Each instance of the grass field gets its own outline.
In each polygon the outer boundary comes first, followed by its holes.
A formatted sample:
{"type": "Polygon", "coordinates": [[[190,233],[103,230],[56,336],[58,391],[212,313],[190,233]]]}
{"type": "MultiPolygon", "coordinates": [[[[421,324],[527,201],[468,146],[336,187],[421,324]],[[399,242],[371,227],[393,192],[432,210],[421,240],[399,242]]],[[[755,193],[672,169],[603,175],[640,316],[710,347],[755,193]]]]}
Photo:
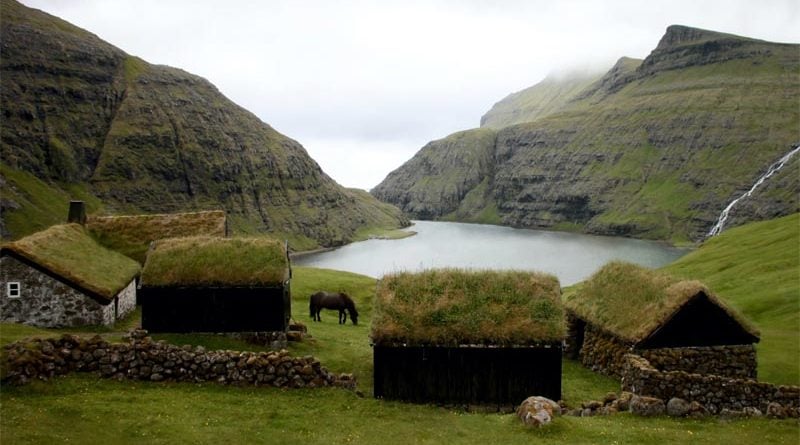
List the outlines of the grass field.
{"type": "Polygon", "coordinates": [[[701,280],[756,325],[761,332],[761,340],[757,347],[759,365],[758,372],[759,380],[783,384],[800,385],[800,213],[781,218],[728,229],[720,235],[711,239],[698,249],[665,268],[668,272],[682,277],[701,280]]]}
{"type": "MultiPolygon", "coordinates": [[[[470,413],[461,409],[378,400],[372,398],[372,353],[368,338],[376,282],[371,277],[319,269],[295,267],[293,283],[293,318],[307,324],[312,338],[289,346],[295,355],[314,354],[332,371],[354,373],[364,398],[351,391],[339,389],[290,390],[163,382],[119,382],[99,379],[85,373],[19,387],[3,386],[0,392],[0,444],[90,443],[139,444],[271,443],[292,444],[436,444],[443,443],[476,444],[519,444],[543,441],[554,444],[743,443],[797,444],[800,437],[798,420],[751,419],[728,421],[712,418],[700,420],[662,418],[645,419],[626,414],[586,418],[562,417],[543,430],[526,430],[513,414],[470,413]],[[360,311],[359,325],[337,325],[335,311],[322,312],[323,322],[311,323],[307,308],[308,296],[317,290],[344,291],[354,297],[360,311]]],[[[792,328],[792,315],[770,315],[772,310],[756,311],[748,306],[748,299],[718,288],[719,273],[700,270],[704,257],[731,243],[735,228],[727,238],[722,236],[668,269],[678,274],[707,276],[709,285],[732,302],[758,325],[765,335],[759,350],[763,374],[790,381],[791,375],[776,358],[787,344],[775,341],[764,324],[777,322],[776,334],[797,335],[798,327],[792,328]]],[[[569,359],[564,361],[562,398],[573,406],[620,389],[616,381],[590,372],[569,359]]],[[[201,344],[214,349],[258,349],[236,340],[214,335],[164,335],[154,337],[179,344],[201,344]]],[[[44,330],[17,325],[1,324],[0,343],[4,344],[32,335],[60,335],[61,330],[44,330]]],[[[79,330],[86,335],[99,334],[113,341],[138,321],[136,313],[114,329],[96,328],[79,330]]],[[[791,256],[793,236],[767,243],[769,252],[788,243],[789,249],[774,256],[791,256]]],[[[740,294],[767,297],[773,294],[754,284],[740,294]]],[[[775,232],[783,232],[797,223],[797,216],[778,221],[775,232]]],[[[794,292],[791,277],[787,286],[780,285],[786,279],[776,278],[776,286],[762,286],[794,292]]],[[[796,299],[776,312],[797,312],[796,299]]],[[[757,232],[769,237],[770,231],[756,225],[757,232]]],[[[756,251],[763,260],[770,259],[765,251],[756,251]]],[[[797,266],[790,261],[783,274],[797,266]]]]}

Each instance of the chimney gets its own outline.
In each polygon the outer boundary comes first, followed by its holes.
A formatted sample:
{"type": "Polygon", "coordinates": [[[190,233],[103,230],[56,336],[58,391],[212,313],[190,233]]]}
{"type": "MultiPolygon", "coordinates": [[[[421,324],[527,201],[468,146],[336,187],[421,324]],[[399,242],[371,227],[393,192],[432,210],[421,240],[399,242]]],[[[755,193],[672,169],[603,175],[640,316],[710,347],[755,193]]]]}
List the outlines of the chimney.
{"type": "Polygon", "coordinates": [[[83,201],[70,201],[69,212],[67,222],[70,223],[76,223],[81,225],[85,225],[86,221],[86,214],[85,205],[83,201]]]}

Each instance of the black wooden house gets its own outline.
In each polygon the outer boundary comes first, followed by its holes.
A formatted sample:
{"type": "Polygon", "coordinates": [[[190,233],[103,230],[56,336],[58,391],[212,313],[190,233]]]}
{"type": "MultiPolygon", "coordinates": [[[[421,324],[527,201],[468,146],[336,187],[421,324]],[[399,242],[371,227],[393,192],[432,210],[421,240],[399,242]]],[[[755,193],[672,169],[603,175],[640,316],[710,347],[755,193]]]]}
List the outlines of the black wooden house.
{"type": "Polygon", "coordinates": [[[141,278],[139,297],[142,308],[142,327],[151,332],[270,332],[286,330],[291,316],[290,282],[291,268],[285,243],[263,238],[236,238],[193,237],[162,240],[154,242],[148,254],[141,278]]]}
{"type": "Polygon", "coordinates": [[[560,287],[556,278],[548,275],[520,272],[469,271],[450,269],[385,275],[378,284],[371,336],[374,354],[374,397],[425,403],[445,403],[505,406],[516,405],[533,394],[557,400],[561,397],[561,345],[564,334],[563,310],[560,301],[560,287]]]}

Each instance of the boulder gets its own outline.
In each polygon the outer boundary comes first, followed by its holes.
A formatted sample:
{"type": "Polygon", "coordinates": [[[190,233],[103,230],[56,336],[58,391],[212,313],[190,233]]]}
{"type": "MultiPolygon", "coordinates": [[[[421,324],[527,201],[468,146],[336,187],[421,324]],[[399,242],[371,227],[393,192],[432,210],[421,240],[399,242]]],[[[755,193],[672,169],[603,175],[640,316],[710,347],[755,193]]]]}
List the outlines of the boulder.
{"type": "Polygon", "coordinates": [[[688,416],[698,418],[708,416],[709,412],[702,404],[696,401],[692,401],[689,405],[688,410],[688,416]]]}
{"type": "Polygon", "coordinates": [[[523,401],[517,410],[517,415],[525,425],[532,427],[541,427],[550,423],[555,416],[560,414],[561,408],[556,402],[547,398],[539,396],[532,396],[523,401]]]}
{"type": "Polygon", "coordinates": [[[666,408],[666,412],[668,416],[675,417],[684,417],[688,415],[690,410],[690,403],[684,399],[673,397],[667,403],[666,408]]]}
{"type": "Polygon", "coordinates": [[[786,411],[783,406],[779,403],[775,402],[772,402],[767,405],[766,410],[766,416],[772,418],[776,418],[781,419],[786,417],[786,411]]]}
{"type": "Polygon", "coordinates": [[[665,414],[666,408],[663,400],[654,397],[640,396],[634,395],[630,401],[629,408],[630,412],[636,415],[647,417],[659,416],[665,414]]]}
{"type": "Polygon", "coordinates": [[[628,411],[631,398],[634,397],[632,393],[627,391],[623,391],[616,400],[612,401],[612,406],[616,407],[619,412],[628,411]]]}

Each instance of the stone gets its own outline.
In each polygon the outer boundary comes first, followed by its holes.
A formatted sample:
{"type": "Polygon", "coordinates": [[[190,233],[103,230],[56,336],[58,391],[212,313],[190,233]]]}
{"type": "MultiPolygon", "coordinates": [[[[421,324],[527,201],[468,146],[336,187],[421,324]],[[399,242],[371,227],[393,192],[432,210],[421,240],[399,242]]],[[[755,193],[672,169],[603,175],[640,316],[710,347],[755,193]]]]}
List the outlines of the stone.
{"type": "Polygon", "coordinates": [[[618,398],[612,403],[615,404],[617,409],[622,412],[629,411],[629,407],[630,401],[633,396],[633,393],[626,391],[622,391],[618,398]]]}
{"type": "Polygon", "coordinates": [[[560,407],[554,400],[539,396],[531,396],[521,403],[516,412],[521,421],[527,426],[537,428],[549,424],[556,415],[560,413],[560,407]]]}
{"type": "Polygon", "coordinates": [[[767,405],[766,410],[766,417],[781,419],[786,417],[786,411],[783,406],[779,403],[775,402],[772,402],[767,405]]]}
{"type": "Polygon", "coordinates": [[[658,398],[652,397],[634,395],[631,399],[629,409],[631,413],[639,416],[648,417],[659,416],[665,414],[666,409],[664,401],[658,398]]]}
{"type": "Polygon", "coordinates": [[[724,408],[719,412],[720,419],[727,420],[733,420],[743,418],[745,417],[745,412],[741,411],[724,408]]]}
{"type": "Polygon", "coordinates": [[[754,407],[744,407],[742,411],[745,416],[748,417],[762,417],[763,413],[758,408],[754,407]]]}
{"type": "Polygon", "coordinates": [[[668,416],[675,417],[684,417],[689,414],[690,406],[689,402],[681,398],[673,397],[667,403],[666,408],[666,412],[668,416]]]}
{"type": "Polygon", "coordinates": [[[699,418],[707,416],[709,413],[707,409],[700,403],[696,401],[692,401],[689,405],[688,410],[688,414],[690,417],[699,418]]]}
{"type": "Polygon", "coordinates": [[[582,408],[587,409],[589,409],[593,411],[596,410],[604,405],[603,402],[597,401],[587,401],[589,402],[584,402],[581,404],[582,408]]]}
{"type": "Polygon", "coordinates": [[[303,340],[304,335],[302,332],[296,331],[288,331],[286,334],[287,340],[293,342],[302,342],[303,340]]]}
{"type": "Polygon", "coordinates": [[[606,395],[603,399],[603,405],[609,405],[611,404],[618,399],[618,398],[617,394],[613,392],[610,392],[606,394],[606,395]]]}

